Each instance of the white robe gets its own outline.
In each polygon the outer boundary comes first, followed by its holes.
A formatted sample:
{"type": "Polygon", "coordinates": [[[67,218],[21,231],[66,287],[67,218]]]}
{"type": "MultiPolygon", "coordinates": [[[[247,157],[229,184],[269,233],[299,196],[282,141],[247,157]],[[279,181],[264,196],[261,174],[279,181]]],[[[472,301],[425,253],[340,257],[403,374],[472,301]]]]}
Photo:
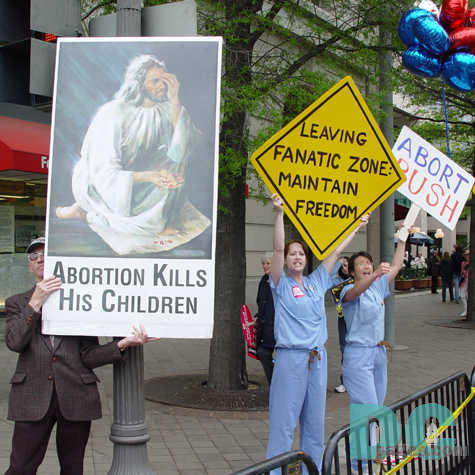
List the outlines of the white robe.
{"type": "Polygon", "coordinates": [[[155,252],[170,249],[188,241],[199,234],[210,225],[210,221],[192,206],[185,197],[182,188],[168,189],[149,183],[132,184],[134,172],[166,170],[170,173],[185,174],[186,160],[193,150],[200,134],[192,125],[186,110],[182,108],[175,129],[171,121],[170,104],[166,102],[157,104],[151,108],[145,108],[114,100],[104,105],[95,116],[86,134],[81,151],[81,158],[73,171],[72,188],[76,201],[86,213],[89,226],[105,240],[113,250],[120,254],[155,252]],[[176,236],[167,236],[164,244],[160,233],[171,224],[181,232],[176,236]]]}

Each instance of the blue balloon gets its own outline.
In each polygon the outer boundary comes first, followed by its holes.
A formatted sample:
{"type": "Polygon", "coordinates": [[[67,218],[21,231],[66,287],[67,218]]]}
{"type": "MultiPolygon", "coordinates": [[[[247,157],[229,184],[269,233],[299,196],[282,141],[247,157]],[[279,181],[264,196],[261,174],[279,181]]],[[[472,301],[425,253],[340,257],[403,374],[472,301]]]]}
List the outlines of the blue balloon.
{"type": "Polygon", "coordinates": [[[418,46],[410,47],[402,54],[402,62],[405,68],[411,72],[422,77],[433,78],[440,75],[442,68],[441,59],[418,46]]]}
{"type": "Polygon", "coordinates": [[[443,65],[443,76],[448,85],[460,92],[470,92],[475,90],[475,56],[469,53],[459,52],[451,55],[443,65]]]}
{"type": "Polygon", "coordinates": [[[414,8],[405,13],[401,18],[398,25],[398,32],[399,36],[404,44],[408,47],[416,46],[419,42],[415,36],[413,30],[413,25],[415,20],[421,17],[428,16],[433,16],[428,10],[419,8],[414,8]]]}
{"type": "Polygon", "coordinates": [[[433,16],[422,16],[414,20],[413,27],[413,31],[416,37],[424,48],[431,53],[435,55],[440,55],[445,53],[448,49],[450,45],[449,35],[433,16]]]}

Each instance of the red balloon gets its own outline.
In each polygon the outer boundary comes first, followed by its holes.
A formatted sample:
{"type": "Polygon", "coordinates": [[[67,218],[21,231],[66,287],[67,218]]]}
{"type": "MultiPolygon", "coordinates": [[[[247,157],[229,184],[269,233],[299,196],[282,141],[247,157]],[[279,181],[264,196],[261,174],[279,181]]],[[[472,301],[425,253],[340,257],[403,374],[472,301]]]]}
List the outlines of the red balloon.
{"type": "Polygon", "coordinates": [[[471,8],[468,12],[467,16],[465,20],[465,26],[469,26],[474,27],[475,25],[475,8],[471,8]]]}
{"type": "Polygon", "coordinates": [[[444,0],[441,7],[439,21],[444,28],[449,32],[463,26],[468,12],[468,0],[444,0]]]}
{"type": "Polygon", "coordinates": [[[449,35],[450,43],[449,52],[467,52],[472,54],[475,53],[475,28],[471,27],[463,27],[453,31],[449,35]]]}

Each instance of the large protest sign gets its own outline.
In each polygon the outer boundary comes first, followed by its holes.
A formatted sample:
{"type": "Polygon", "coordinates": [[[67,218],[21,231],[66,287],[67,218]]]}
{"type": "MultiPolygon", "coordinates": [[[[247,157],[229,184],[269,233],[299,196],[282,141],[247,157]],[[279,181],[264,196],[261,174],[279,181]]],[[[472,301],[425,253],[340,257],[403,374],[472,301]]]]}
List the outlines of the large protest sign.
{"type": "Polygon", "coordinates": [[[221,38],[88,38],[58,40],[47,210],[45,276],[53,274],[63,280],[62,289],[50,296],[43,308],[43,332],[53,334],[118,336],[130,334],[132,324],[144,324],[151,336],[178,338],[209,338],[212,334],[214,303],[214,264],[217,198],[217,173],[221,38]]]}
{"type": "Polygon", "coordinates": [[[406,181],[398,190],[416,205],[424,210],[450,229],[454,230],[461,212],[472,189],[475,179],[466,171],[430,144],[408,128],[404,126],[393,148],[393,152],[406,177],[406,181]]]}
{"type": "Polygon", "coordinates": [[[284,200],[286,213],[317,257],[324,258],[355,227],[361,216],[373,210],[403,182],[404,176],[375,120],[351,77],[346,77],[337,84],[269,140],[253,154],[251,161],[271,192],[279,194],[284,200]]]}

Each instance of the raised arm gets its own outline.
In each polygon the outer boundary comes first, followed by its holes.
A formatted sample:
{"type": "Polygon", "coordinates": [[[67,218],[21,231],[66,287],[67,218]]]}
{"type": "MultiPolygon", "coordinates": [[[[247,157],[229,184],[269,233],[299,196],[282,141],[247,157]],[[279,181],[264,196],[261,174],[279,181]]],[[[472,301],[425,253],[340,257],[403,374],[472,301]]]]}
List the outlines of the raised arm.
{"type": "Polygon", "coordinates": [[[341,252],[347,247],[354,237],[359,230],[361,228],[367,225],[368,222],[371,215],[371,213],[367,214],[369,215],[365,215],[360,218],[360,222],[354,231],[351,232],[322,262],[323,267],[324,267],[330,275],[332,269],[336,263],[341,252]]]}
{"type": "Polygon", "coordinates": [[[371,275],[364,279],[355,282],[353,287],[348,290],[345,295],[343,299],[344,302],[351,302],[355,300],[368,289],[371,285],[376,279],[384,274],[388,273],[390,269],[390,263],[381,263],[379,267],[371,273],[371,275]]]}
{"type": "Polygon", "coordinates": [[[274,249],[271,268],[270,275],[275,286],[277,286],[283,271],[284,265],[284,251],[285,241],[284,218],[284,213],[283,208],[284,202],[281,197],[276,194],[272,194],[272,202],[274,206],[276,214],[276,219],[274,227],[273,244],[274,249]]]}
{"type": "MultiPolygon", "coordinates": [[[[368,278],[355,282],[354,286],[345,293],[344,302],[350,302],[356,300],[361,294],[365,292],[376,279],[384,274],[388,274],[388,281],[389,283],[393,281],[401,268],[403,263],[405,248],[405,242],[398,240],[397,248],[391,264],[383,262],[368,278]]],[[[399,229],[401,229],[404,225],[402,224],[399,229]]],[[[411,230],[413,226],[408,229],[411,230]]]]}
{"type": "MultiPolygon", "coordinates": [[[[405,251],[405,242],[398,239],[398,242],[395,254],[394,255],[388,275],[388,282],[391,283],[395,279],[403,264],[405,251]]],[[[413,230],[413,225],[408,228],[409,233],[413,230]]],[[[399,231],[404,227],[404,223],[399,226],[399,231]]]]}

